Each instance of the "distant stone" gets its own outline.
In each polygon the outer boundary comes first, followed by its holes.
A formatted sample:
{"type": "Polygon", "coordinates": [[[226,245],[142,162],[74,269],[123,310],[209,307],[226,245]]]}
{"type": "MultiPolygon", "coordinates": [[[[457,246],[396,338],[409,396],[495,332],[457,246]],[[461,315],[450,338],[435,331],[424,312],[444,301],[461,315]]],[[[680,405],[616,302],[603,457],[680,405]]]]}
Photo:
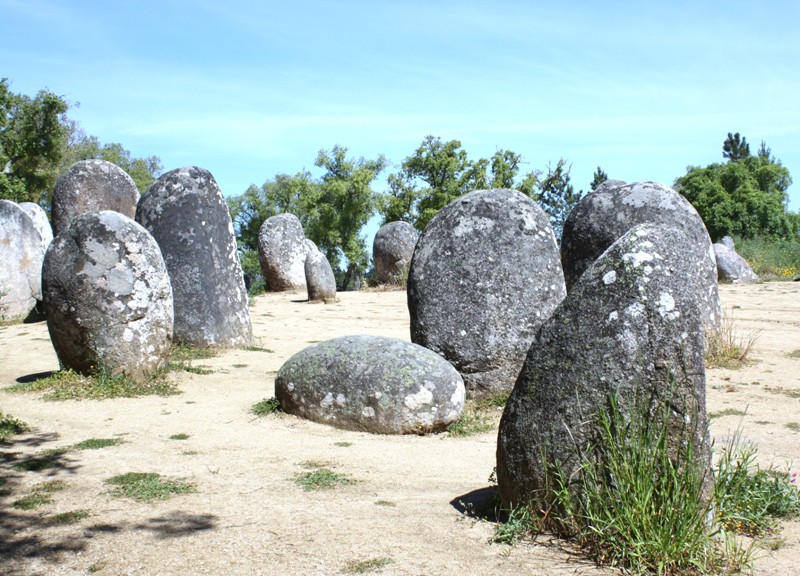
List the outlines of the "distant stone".
{"type": "Polygon", "coordinates": [[[56,237],[45,259],[43,270],[44,307],[51,339],[61,366],[83,373],[92,373],[104,370],[114,374],[125,374],[133,378],[142,379],[165,364],[170,350],[173,324],[172,291],[167,270],[156,242],[144,228],[129,218],[113,211],[86,212],[76,218],[69,227],[56,237]]]}
{"type": "Polygon", "coordinates": [[[121,168],[104,160],[95,159],[76,162],[58,178],[53,194],[51,216],[54,236],[66,229],[74,218],[86,211],[112,210],[131,218],[135,216],[139,192],[131,177],[121,168]]]}
{"type": "Polygon", "coordinates": [[[715,251],[718,279],[719,283],[748,284],[758,282],[758,277],[744,258],[724,244],[718,243],[713,245],[715,251]]]}
{"type": "Polygon", "coordinates": [[[308,300],[311,302],[317,302],[332,303],[336,301],[336,285],[334,273],[327,258],[314,246],[308,248],[305,264],[305,278],[308,294],[308,300]]]}
{"type": "MultiPolygon", "coordinates": [[[[606,181],[595,190],[582,198],[569,214],[564,225],[561,244],[561,258],[567,290],[571,289],[583,272],[609,247],[635,225],[649,222],[676,226],[685,231],[698,246],[704,248],[706,256],[712,263],[714,258],[710,238],[703,222],[696,210],[684,197],[665,185],[653,182],[645,182],[626,184],[615,181],[606,181]]],[[[716,292],[716,285],[708,287],[716,292]]]]}
{"type": "Polygon", "coordinates": [[[43,257],[41,236],[32,218],[17,204],[8,200],[0,200],[0,322],[9,323],[25,320],[41,298],[41,276],[43,257]]]}
{"type": "MultiPolygon", "coordinates": [[[[712,261],[701,257],[705,247],[676,227],[652,224],[636,225],[607,249],[580,277],[560,307],[542,326],[529,352],[507,404],[500,424],[497,453],[497,480],[503,507],[524,503],[545,485],[545,467],[558,465],[569,478],[577,469],[576,449],[585,449],[593,439],[593,416],[606,407],[609,396],[616,396],[622,414],[629,419],[634,398],[655,410],[653,402],[669,399],[672,407],[671,435],[687,423],[696,422],[695,449],[702,463],[710,465],[705,396],[704,339],[708,309],[716,304],[706,288],[716,272],[712,261]]],[[[675,447],[677,435],[668,440],[675,447]]]]}
{"type": "Polygon", "coordinates": [[[724,236],[720,242],[719,243],[727,247],[729,250],[736,251],[735,246],[734,240],[729,236],[724,236]]]}
{"type": "Polygon", "coordinates": [[[30,202],[22,202],[19,205],[28,215],[32,219],[41,238],[42,255],[43,256],[53,239],[53,232],[48,217],[44,210],[38,204],[30,202]]]}
{"type": "Polygon", "coordinates": [[[247,293],[232,223],[225,200],[212,174],[204,169],[196,167],[184,167],[167,172],[156,181],[140,199],[135,220],[149,230],[158,243],[166,263],[173,289],[175,316],[174,334],[176,341],[189,345],[203,347],[237,347],[249,344],[253,340],[247,293]]]}
{"type": "Polygon", "coordinates": [[[386,223],[378,229],[373,242],[373,259],[377,281],[383,284],[399,284],[407,275],[414,249],[420,233],[409,223],[400,221],[386,223]]]}
{"type": "Polygon", "coordinates": [[[345,429],[381,434],[409,434],[441,431],[459,418],[464,406],[465,392],[463,381],[455,369],[438,355],[425,348],[398,339],[376,336],[356,335],[337,338],[309,347],[291,357],[280,369],[275,380],[275,394],[285,412],[313,421],[345,429]]]}
{"type": "Polygon", "coordinates": [[[294,214],[284,213],[266,219],[260,227],[258,241],[258,249],[260,265],[268,288],[272,291],[306,290],[305,271],[305,264],[307,252],[306,240],[300,220],[294,214]]]}
{"type": "Polygon", "coordinates": [[[515,190],[496,189],[472,192],[452,202],[433,217],[417,242],[408,276],[408,302],[411,324],[411,340],[443,356],[461,373],[468,391],[477,397],[511,389],[538,327],[550,316],[565,294],[565,289],[555,237],[546,215],[530,198],[515,190]]]}

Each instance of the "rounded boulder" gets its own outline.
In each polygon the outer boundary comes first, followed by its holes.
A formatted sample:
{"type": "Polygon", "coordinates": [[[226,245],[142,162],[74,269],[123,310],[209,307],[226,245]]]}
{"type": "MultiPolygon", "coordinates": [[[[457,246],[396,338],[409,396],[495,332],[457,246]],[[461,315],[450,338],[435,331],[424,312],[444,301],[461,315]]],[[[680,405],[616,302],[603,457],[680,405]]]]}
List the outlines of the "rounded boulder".
{"type": "Polygon", "coordinates": [[[399,284],[407,273],[419,235],[418,231],[409,223],[401,221],[387,223],[380,227],[375,236],[373,243],[373,259],[377,281],[383,284],[399,284]]]}
{"type": "Polygon", "coordinates": [[[0,276],[0,322],[15,322],[23,320],[29,315],[41,298],[41,278],[43,257],[41,236],[32,218],[17,204],[8,200],[0,200],[0,276]]]}
{"type": "Polygon", "coordinates": [[[309,347],[291,357],[280,369],[275,380],[275,393],[284,411],[306,419],[340,428],[383,434],[423,433],[440,431],[459,418],[464,406],[465,392],[462,378],[448,362],[426,348],[398,339],[365,335],[356,335],[337,338],[309,347]]]}
{"type": "Polygon", "coordinates": [[[306,290],[305,265],[308,249],[302,225],[299,219],[294,214],[282,213],[264,220],[259,230],[258,243],[259,262],[267,285],[271,291],[306,290]]]}
{"type": "Polygon", "coordinates": [[[53,193],[51,207],[52,228],[55,236],[66,229],[74,218],[87,211],[112,210],[131,218],[135,216],[139,193],[134,181],[122,168],[108,161],[97,159],[76,162],[58,178],[53,193]]]}
{"type": "Polygon", "coordinates": [[[166,267],[157,244],[148,231],[128,217],[112,211],[86,212],[76,218],[68,228],[56,237],[46,255],[42,272],[45,313],[52,342],[62,366],[87,374],[103,370],[116,374],[123,373],[134,378],[143,378],[165,364],[170,350],[173,325],[172,291],[166,267]]]}
{"type": "Polygon", "coordinates": [[[336,286],[335,277],[331,266],[329,262],[322,252],[317,249],[315,245],[307,240],[311,245],[308,250],[304,267],[309,302],[317,302],[332,303],[336,301],[336,286]]]}
{"type": "Polygon", "coordinates": [[[530,198],[515,190],[496,189],[472,192],[452,202],[433,217],[417,242],[409,272],[407,288],[411,327],[411,340],[443,356],[461,373],[468,391],[477,397],[511,390],[538,327],[549,317],[566,293],[555,236],[546,214],[530,198]]]}

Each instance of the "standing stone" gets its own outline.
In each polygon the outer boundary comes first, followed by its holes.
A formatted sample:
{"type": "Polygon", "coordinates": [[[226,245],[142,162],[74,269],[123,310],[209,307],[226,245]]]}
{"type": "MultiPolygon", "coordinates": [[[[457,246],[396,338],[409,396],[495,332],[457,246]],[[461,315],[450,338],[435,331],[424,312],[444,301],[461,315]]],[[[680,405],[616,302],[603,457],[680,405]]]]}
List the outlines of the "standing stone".
{"type": "Polygon", "coordinates": [[[313,247],[309,247],[305,263],[305,277],[308,293],[308,298],[309,302],[317,302],[332,303],[336,301],[336,286],[335,277],[329,262],[325,256],[312,243],[313,247]]]}
{"type": "Polygon", "coordinates": [[[51,214],[54,236],[66,229],[74,218],[87,211],[112,210],[134,219],[139,195],[137,187],[129,175],[124,170],[112,163],[104,160],[95,159],[76,162],[58,178],[53,194],[51,214]]]}
{"type": "Polygon", "coordinates": [[[452,202],[433,217],[417,243],[409,272],[407,289],[411,324],[411,340],[442,355],[460,372],[470,393],[481,396],[511,389],[538,327],[547,319],[566,294],[555,237],[546,215],[530,198],[515,190],[496,189],[472,192],[452,202]]]}
{"type": "Polygon", "coordinates": [[[716,274],[712,261],[700,257],[705,248],[677,227],[645,224],[636,226],[616,242],[584,272],[562,304],[538,331],[506,406],[499,429],[497,456],[497,479],[503,507],[524,503],[545,485],[545,466],[558,465],[569,478],[577,466],[576,449],[585,449],[592,438],[592,417],[606,407],[609,395],[616,395],[622,415],[629,417],[634,398],[654,403],[669,400],[672,406],[671,432],[692,421],[696,422],[695,449],[703,463],[710,465],[705,398],[704,342],[705,318],[709,307],[715,305],[707,289],[707,277],[716,274]]]}
{"type": "Polygon", "coordinates": [[[53,234],[51,226],[46,213],[38,204],[30,202],[23,202],[18,205],[24,210],[33,221],[41,238],[41,244],[43,256],[53,239],[53,234]]]}
{"type": "Polygon", "coordinates": [[[373,261],[378,282],[385,284],[399,284],[407,274],[416,243],[419,237],[418,231],[409,223],[400,221],[386,223],[378,229],[373,242],[373,261]]]}
{"type": "Polygon", "coordinates": [[[157,243],[147,231],[133,220],[114,211],[100,211],[81,214],[53,242],[45,258],[43,273],[44,306],[50,335],[61,366],[85,373],[94,373],[102,370],[141,379],[167,363],[171,342],[173,323],[172,291],[166,267],[157,243]]]}
{"type": "MultiPolygon", "coordinates": [[[[714,255],[709,235],[701,218],[694,208],[684,197],[665,185],[653,182],[622,184],[617,181],[607,181],[580,200],[567,217],[563,229],[561,245],[561,258],[567,290],[571,289],[583,272],[610,246],[635,225],[649,222],[676,226],[685,231],[693,241],[705,250],[706,257],[713,263],[714,255]]],[[[716,282],[708,288],[717,295],[716,282]]]]}
{"type": "Polygon", "coordinates": [[[735,245],[734,241],[731,237],[726,235],[722,239],[719,243],[725,246],[729,249],[733,251],[735,251],[735,245]]]}
{"type": "Polygon", "coordinates": [[[43,257],[41,237],[33,220],[18,204],[8,200],[0,200],[0,322],[15,322],[23,320],[29,315],[41,298],[41,276],[43,257]]]}
{"type": "Polygon", "coordinates": [[[160,246],[172,283],[175,313],[175,338],[177,342],[200,347],[234,347],[248,345],[253,338],[246,290],[233,227],[226,203],[216,182],[209,171],[197,167],[184,167],[163,174],[140,199],[135,219],[149,230],[160,246]]]}
{"type": "Polygon", "coordinates": [[[284,213],[266,219],[259,229],[258,246],[259,259],[262,271],[268,288],[272,291],[306,290],[305,273],[305,265],[307,250],[303,229],[300,221],[294,214],[284,213]]]}
{"type": "Polygon", "coordinates": [[[718,279],[719,283],[725,283],[748,284],[758,282],[759,279],[745,259],[732,249],[721,243],[713,244],[716,260],[718,279]]]}
{"type": "Polygon", "coordinates": [[[447,361],[428,349],[396,338],[366,335],[337,337],[305,349],[291,357],[280,369],[275,379],[275,395],[284,411],[311,420],[340,428],[382,434],[415,434],[441,431],[458,419],[464,407],[465,389],[460,375],[447,361]]]}

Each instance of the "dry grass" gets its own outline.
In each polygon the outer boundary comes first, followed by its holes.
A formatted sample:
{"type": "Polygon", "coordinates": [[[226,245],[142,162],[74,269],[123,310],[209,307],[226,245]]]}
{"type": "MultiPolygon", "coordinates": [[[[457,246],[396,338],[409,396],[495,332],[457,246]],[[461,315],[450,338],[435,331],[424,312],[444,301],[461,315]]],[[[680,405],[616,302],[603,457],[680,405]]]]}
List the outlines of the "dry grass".
{"type": "Polygon", "coordinates": [[[706,331],[706,345],[705,358],[706,366],[710,368],[720,368],[737,369],[747,364],[754,345],[760,334],[760,330],[752,330],[745,332],[740,332],[736,327],[731,317],[725,312],[718,327],[706,331]]]}

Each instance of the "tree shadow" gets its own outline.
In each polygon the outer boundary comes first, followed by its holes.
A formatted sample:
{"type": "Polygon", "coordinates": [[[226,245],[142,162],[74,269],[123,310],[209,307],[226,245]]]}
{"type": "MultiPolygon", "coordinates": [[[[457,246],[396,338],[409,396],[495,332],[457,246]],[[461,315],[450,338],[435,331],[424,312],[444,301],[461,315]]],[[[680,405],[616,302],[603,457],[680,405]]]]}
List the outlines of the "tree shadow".
{"type": "Polygon", "coordinates": [[[217,525],[217,516],[209,514],[196,514],[180,511],[175,511],[162,516],[149,519],[146,523],[139,524],[134,526],[135,529],[151,531],[158,539],[164,539],[190,536],[195,533],[214,529],[217,525]]]}

